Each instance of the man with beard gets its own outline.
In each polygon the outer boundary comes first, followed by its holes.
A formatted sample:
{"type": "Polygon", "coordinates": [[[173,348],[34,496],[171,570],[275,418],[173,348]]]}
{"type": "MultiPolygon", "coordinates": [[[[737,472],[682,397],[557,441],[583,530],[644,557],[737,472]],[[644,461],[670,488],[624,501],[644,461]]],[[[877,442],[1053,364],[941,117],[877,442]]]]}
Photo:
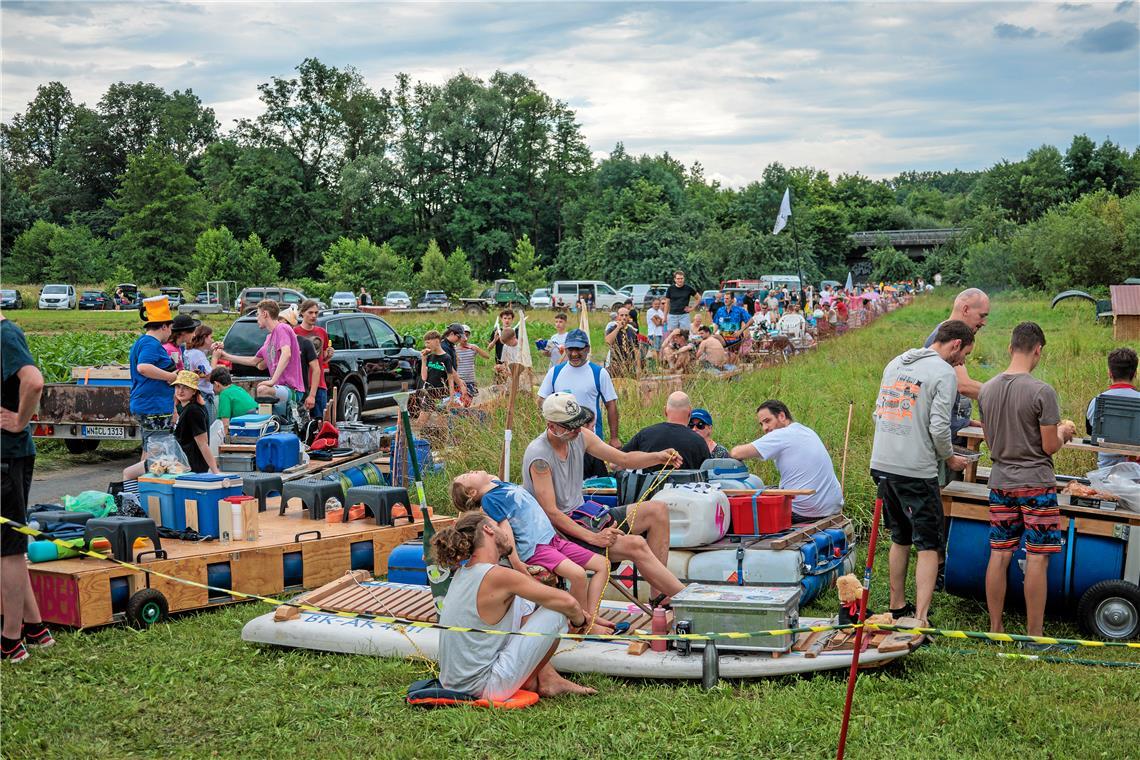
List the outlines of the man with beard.
{"type": "Polygon", "coordinates": [[[595,694],[595,690],[563,679],[548,662],[560,642],[553,634],[584,631],[589,615],[569,593],[543,585],[529,576],[498,563],[513,551],[513,543],[506,533],[480,510],[463,514],[453,525],[443,529],[431,540],[436,563],[454,571],[439,622],[444,626],[544,634],[536,636],[516,636],[441,629],[439,647],[440,682],[443,688],[490,700],[507,700],[521,688],[549,697],[565,694],[595,694]]]}

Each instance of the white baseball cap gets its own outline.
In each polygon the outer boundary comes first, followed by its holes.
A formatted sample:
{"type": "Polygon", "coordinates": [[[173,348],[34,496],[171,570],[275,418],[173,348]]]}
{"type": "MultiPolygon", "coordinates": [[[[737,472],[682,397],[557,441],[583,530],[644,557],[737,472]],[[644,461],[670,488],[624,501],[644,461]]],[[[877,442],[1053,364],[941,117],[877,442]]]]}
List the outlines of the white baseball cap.
{"type": "Polygon", "coordinates": [[[571,430],[580,428],[593,423],[594,415],[592,411],[580,405],[572,393],[563,391],[553,393],[544,400],[542,407],[543,418],[571,430]]]}

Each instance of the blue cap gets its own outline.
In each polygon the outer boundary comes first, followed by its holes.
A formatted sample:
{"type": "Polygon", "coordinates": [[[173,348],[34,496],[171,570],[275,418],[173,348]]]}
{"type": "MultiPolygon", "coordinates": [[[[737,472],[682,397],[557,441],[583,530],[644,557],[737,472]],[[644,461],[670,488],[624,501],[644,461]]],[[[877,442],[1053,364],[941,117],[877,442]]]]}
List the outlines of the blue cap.
{"type": "Polygon", "coordinates": [[[566,348],[588,348],[590,344],[589,336],[586,332],[580,329],[575,329],[568,333],[564,344],[566,348]]]}
{"type": "Polygon", "coordinates": [[[699,420],[710,426],[714,423],[710,414],[706,409],[700,408],[696,408],[691,411],[690,420],[699,420]]]}

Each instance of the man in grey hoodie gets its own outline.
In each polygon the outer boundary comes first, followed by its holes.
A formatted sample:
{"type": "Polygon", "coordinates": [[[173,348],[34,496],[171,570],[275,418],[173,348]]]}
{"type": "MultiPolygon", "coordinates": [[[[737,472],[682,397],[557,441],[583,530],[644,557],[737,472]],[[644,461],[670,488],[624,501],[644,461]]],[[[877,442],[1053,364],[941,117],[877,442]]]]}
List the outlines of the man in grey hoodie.
{"type": "Polygon", "coordinates": [[[891,529],[890,569],[890,610],[896,617],[915,616],[926,626],[938,569],[939,553],[944,547],[943,521],[938,474],[940,461],[955,471],[964,469],[967,460],[953,453],[951,421],[957,388],[956,369],[973,348],[975,330],[960,320],[950,320],[940,325],[929,348],[911,349],[890,361],[884,372],[874,417],[876,426],[871,459],[871,473],[878,486],[878,497],[883,500],[886,525],[891,529]],[[905,586],[912,543],[918,551],[915,606],[906,603],[905,586]]]}

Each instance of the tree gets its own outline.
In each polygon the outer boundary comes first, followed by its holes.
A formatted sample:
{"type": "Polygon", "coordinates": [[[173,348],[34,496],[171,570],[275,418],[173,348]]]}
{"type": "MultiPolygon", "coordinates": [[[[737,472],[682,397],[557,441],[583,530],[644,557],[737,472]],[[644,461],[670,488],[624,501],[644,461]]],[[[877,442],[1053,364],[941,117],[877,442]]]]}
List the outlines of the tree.
{"type": "Polygon", "coordinates": [[[208,208],[195,181],[187,175],[183,167],[169,153],[152,148],[140,155],[130,157],[127,171],[111,206],[122,215],[112,228],[117,258],[132,269],[156,280],[180,282],[190,269],[197,237],[206,227],[208,208]]]}
{"type": "MultiPolygon", "coordinates": [[[[432,239],[429,243],[427,248],[420,261],[420,270],[416,278],[416,287],[418,291],[437,290],[441,288],[446,267],[446,261],[436,241],[432,239]]],[[[418,292],[413,297],[419,296],[418,292]]]]}
{"type": "Polygon", "coordinates": [[[50,244],[55,235],[61,230],[61,226],[42,220],[38,220],[16,238],[10,251],[4,260],[3,272],[5,279],[17,282],[44,282],[47,278],[51,260],[50,244]]]}
{"type": "Polygon", "coordinates": [[[193,267],[187,277],[187,288],[194,292],[205,290],[208,282],[214,280],[231,280],[239,290],[243,288],[261,284],[275,284],[279,277],[279,264],[264,247],[256,234],[251,233],[246,240],[239,242],[225,226],[206,230],[196,240],[193,267]]]}
{"type": "Polygon", "coordinates": [[[96,237],[84,226],[71,226],[58,229],[48,245],[51,259],[47,274],[49,279],[57,281],[87,283],[101,282],[108,274],[110,267],[107,243],[102,239],[96,237]]]}
{"type": "Polygon", "coordinates": [[[524,234],[517,242],[510,263],[511,278],[515,280],[520,293],[529,294],[536,288],[542,287],[548,283],[548,274],[545,267],[537,265],[535,249],[531,243],[528,236],[524,234]]]}
{"type": "Polygon", "coordinates": [[[467,296],[472,289],[473,283],[471,266],[462,247],[458,247],[447,257],[444,268],[442,280],[439,287],[447,292],[449,298],[461,298],[467,296]]]}
{"type": "Polygon", "coordinates": [[[892,282],[909,280],[914,278],[916,269],[914,260],[891,246],[873,249],[868,256],[872,263],[872,270],[871,279],[875,281],[892,282]]]}
{"type": "Polygon", "coordinates": [[[252,232],[240,243],[240,257],[246,268],[244,286],[241,279],[237,280],[239,288],[262,283],[276,283],[280,275],[280,264],[265,247],[257,234],[252,232]]]}
{"type": "Polygon", "coordinates": [[[405,288],[412,277],[412,263],[399,255],[386,243],[380,247],[363,237],[354,240],[342,237],[325,252],[320,269],[325,278],[337,289],[356,291],[362,284],[378,295],[390,290],[405,288]]]}
{"type": "Polygon", "coordinates": [[[16,115],[11,122],[0,127],[7,155],[17,170],[32,173],[52,166],[58,158],[63,141],[75,114],[76,108],[69,90],[60,82],[54,81],[37,87],[36,97],[29,103],[25,113],[16,115]]]}

